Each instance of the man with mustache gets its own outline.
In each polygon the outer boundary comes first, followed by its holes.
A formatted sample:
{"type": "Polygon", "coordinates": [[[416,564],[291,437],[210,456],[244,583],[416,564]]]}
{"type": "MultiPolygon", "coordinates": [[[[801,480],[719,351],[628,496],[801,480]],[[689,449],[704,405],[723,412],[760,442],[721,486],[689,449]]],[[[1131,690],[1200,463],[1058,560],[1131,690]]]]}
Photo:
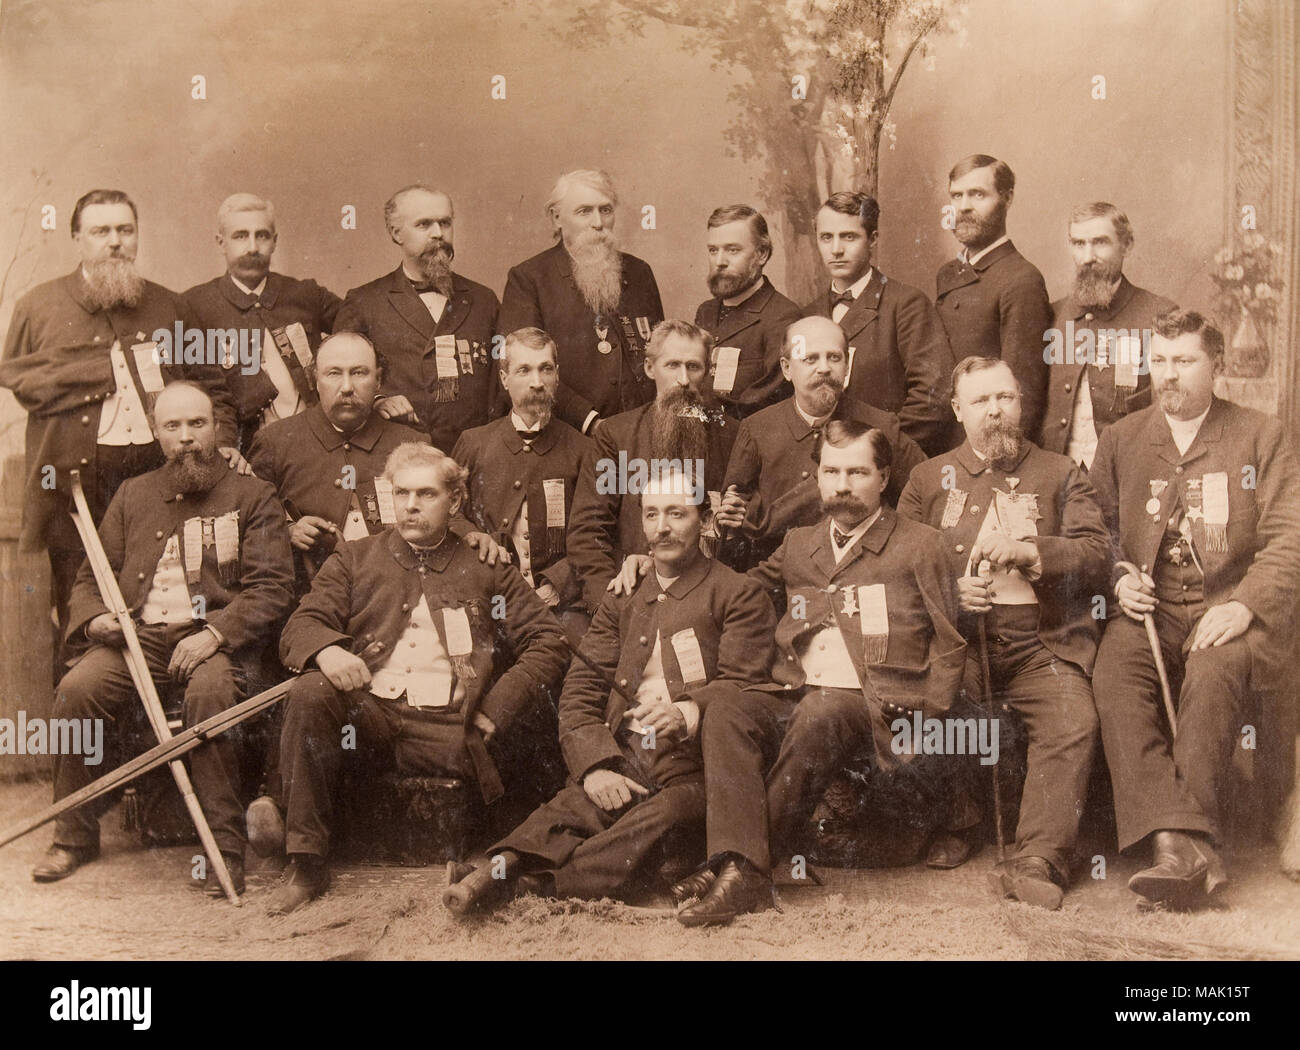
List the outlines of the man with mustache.
{"type": "Polygon", "coordinates": [[[816,525],[791,529],[777,554],[751,572],[784,611],[777,630],[771,685],[714,699],[704,711],[701,734],[707,801],[707,866],[672,887],[676,900],[700,899],[678,911],[678,920],[688,926],[725,924],[737,915],[761,907],[770,896],[773,868],[790,864],[797,870],[814,809],[830,781],[849,763],[885,773],[912,759],[891,749],[891,721],[916,707],[935,717],[950,709],[959,690],[966,649],[957,628],[956,586],[937,531],[899,516],[883,502],[892,453],[885,435],[858,422],[834,420],[826,425],[817,449],[819,491],[826,517],[816,525]]]}
{"type": "Polygon", "coordinates": [[[560,740],[571,783],[500,842],[488,848],[489,864],[464,874],[464,895],[452,890],[443,900],[462,915],[475,900],[500,899],[508,888],[557,897],[601,898],[651,890],[658,867],[697,846],[704,830],[705,796],[697,733],[701,713],[711,703],[765,680],[771,661],[775,615],[760,585],[704,556],[699,542],[709,511],[682,473],[669,473],[650,484],[642,498],[643,533],[651,549],[653,570],[633,595],[606,595],[581,649],[587,660],[572,663],[559,703],[560,740]]]}
{"type": "MultiPolygon", "coordinates": [[[[0,365],[0,385],[10,388],[27,412],[26,469],[21,546],[23,550],[49,550],[52,600],[58,614],[61,634],[67,631],[67,600],[85,552],[70,517],[68,470],[79,469],[93,518],[98,523],[119,485],[126,479],[159,467],[164,457],[146,418],[151,403],[167,382],[187,378],[199,383],[211,398],[220,453],[245,471],[249,469],[239,457],[233,405],[220,368],[214,364],[187,364],[160,357],[151,336],[159,328],[172,333],[177,322],[192,328],[196,320],[180,296],[139,276],[135,263],[139,239],[136,206],[119,190],[92,190],[78,200],[71,215],[71,234],[81,259],[75,272],[38,286],[20,299],[14,309],[0,365]]],[[[56,675],[62,667],[56,642],[56,675]]]]}
{"type": "Polygon", "coordinates": [[[256,334],[261,356],[256,370],[247,375],[237,353],[228,353],[222,363],[226,381],[236,403],[241,433],[240,447],[247,452],[258,429],[265,423],[289,417],[313,404],[317,397],[310,381],[313,355],[323,336],[332,331],[341,299],[312,280],[299,280],[270,271],[278,236],[272,203],[249,193],[236,193],[227,198],[218,208],[216,242],[225,259],[227,273],[190,289],[182,295],[203,329],[223,330],[241,346],[250,346],[256,334]]]}
{"type": "Polygon", "coordinates": [[[527,327],[506,336],[499,379],[512,408],[507,416],[461,434],[451,455],[469,471],[466,517],[514,554],[523,577],[557,616],[571,641],[580,640],[590,623],[582,596],[582,585],[567,555],[567,537],[574,495],[581,476],[594,473],[592,442],[553,414],[560,378],[555,342],[542,330],[527,327]]]}
{"type": "MultiPolygon", "coordinates": [[[[829,317],[844,329],[848,346],[846,389],[853,398],[897,416],[906,434],[930,456],[948,450],[951,420],[944,402],[944,389],[954,359],[935,309],[921,291],[883,275],[871,260],[877,242],[880,207],[874,198],[864,193],[842,192],[831,195],[816,214],[816,237],[821,256],[831,276],[830,289],[803,308],[803,315],[829,317]]],[[[900,490],[906,478],[897,479],[900,490]]]]}
{"type": "Polygon", "coordinates": [[[376,408],[382,416],[425,430],[434,446],[449,452],[462,431],[488,422],[495,383],[491,346],[497,322],[498,300],[490,289],[453,272],[453,205],[447,194],[423,185],[411,185],[397,191],[385,205],[384,214],[389,236],[401,251],[402,261],[396,270],[348,293],[335,321],[335,331],[356,331],[366,336],[386,360],[385,376],[376,408]]]}
{"type": "Polygon", "coordinates": [[[1115,420],[1150,402],[1150,384],[1145,358],[1152,317],[1174,308],[1172,301],[1130,283],[1122,268],[1135,239],[1128,217],[1111,203],[1095,202],[1076,206],[1070,217],[1068,236],[1076,274],[1071,294],[1053,304],[1052,334],[1059,333],[1061,354],[1053,354],[1049,367],[1047,404],[1041,426],[1041,447],[1064,455],[1090,469],[1099,434],[1115,420]],[[1072,327],[1074,338],[1066,336],[1072,327]]]}
{"type": "Polygon", "coordinates": [[[1052,324],[1052,312],[1042,274],[1017,251],[1006,233],[1006,217],[1014,196],[1015,176],[1008,164],[988,155],[976,154],[959,161],[949,173],[949,194],[954,236],[963,247],[957,258],[944,264],[938,272],[936,307],[948,337],[954,361],[973,356],[1000,358],[1008,363],[1020,386],[1022,402],[1022,426],[1025,433],[1038,434],[1047,393],[1047,367],[1044,357],[1044,334],[1052,324]]]}
{"type": "Polygon", "coordinates": [[[847,338],[842,327],[826,317],[810,316],[790,324],[783,339],[780,362],[783,375],[793,383],[794,396],[754,414],[742,422],[728,464],[724,485],[734,488],[748,503],[745,522],[724,541],[722,558],[739,569],[756,563],[773,554],[789,528],[814,524],[824,514],[818,494],[813,448],[823,428],[831,419],[852,420],[883,431],[895,453],[884,500],[894,507],[912,471],[926,456],[904,431],[897,416],[856,399],[845,392],[848,353],[847,338]]]}
{"type": "Polygon", "coordinates": [[[656,390],[655,401],[605,420],[596,434],[595,469],[581,474],[574,500],[568,549],[571,563],[579,575],[588,610],[593,616],[626,555],[645,553],[646,543],[641,524],[640,493],[645,476],[674,461],[686,467],[691,481],[717,505],[713,515],[715,526],[734,527],[743,523],[745,501],[722,484],[737,429],[735,420],[725,415],[716,400],[703,393],[708,366],[710,341],[708,333],[685,321],[669,319],[656,326],[648,342],[643,369],[656,390]]]}
{"type": "Polygon", "coordinates": [[[644,367],[650,332],[665,316],[655,278],[647,262],[619,250],[614,235],[618,198],[609,174],[596,170],[577,170],[561,175],[544,207],[557,243],[551,248],[513,267],[508,274],[497,331],[503,335],[527,326],[543,329],[556,341],[564,377],[557,398],[556,415],[588,436],[597,421],[640,406],[654,397],[653,385],[647,382],[644,367]]]}
{"type": "Polygon", "coordinates": [[[513,566],[483,564],[448,526],[465,499],[465,471],[450,457],[427,444],[405,443],[390,453],[383,476],[390,486],[397,524],[375,535],[342,544],[317,573],[311,589],[287,623],[280,642],[281,659],[298,677],[289,690],[279,762],[286,789],[288,869],[267,905],[271,915],[289,913],[324,892],[336,794],[346,765],[371,776],[393,767],[402,774],[474,780],[491,817],[505,803],[554,793],[558,772],[554,703],[568,657],[562,631],[550,612],[513,566]],[[353,727],[355,747],[341,746],[345,727],[353,727]]]}
{"type": "MultiPolygon", "coordinates": [[[[217,451],[212,402],[203,389],[187,380],[168,383],[154,404],[151,421],[166,461],[163,467],[124,481],[109,506],[100,529],[104,550],[134,619],[150,672],[161,691],[171,686],[183,691],[183,724],[191,726],[237,704],[267,642],[291,609],[293,571],[283,510],[268,483],[233,471],[217,451]]],[[[115,615],[106,608],[88,561],[77,576],[71,599],[69,643],[82,653],[57,687],[52,718],[117,718],[138,700],[123,654],[124,638],[115,615]]],[[[187,758],[196,794],[237,889],[242,892],[245,833],[240,799],[239,729],[204,743],[187,758]]],[[[54,843],[31,873],[37,882],[59,881],[99,855],[98,815],[93,804],[64,813],[55,823],[54,843]]],[[[56,801],[88,785],[98,773],[78,756],[59,755],[54,762],[54,797],[56,801]]],[[[214,873],[209,870],[204,890],[211,896],[224,895],[214,873]]]]}
{"type": "Polygon", "coordinates": [[[1093,683],[1103,743],[1112,781],[1120,848],[1150,844],[1153,864],[1130,879],[1129,888],[1148,900],[1186,907],[1202,904],[1223,890],[1229,877],[1218,851],[1226,830],[1220,808],[1233,756],[1249,726],[1288,724],[1280,705],[1292,702],[1283,685],[1292,676],[1293,612],[1300,583],[1300,469],[1279,421],[1214,395],[1214,380],[1223,372],[1224,336],[1196,311],[1174,310],[1154,318],[1149,370],[1156,404],[1119,419],[1102,432],[1091,474],[1117,556],[1137,567],[1140,574],[1115,569],[1112,578],[1121,613],[1110,615],[1100,646],[1093,683]],[[1176,707],[1176,734],[1166,722],[1154,662],[1141,618],[1152,614],[1176,707]]]}
{"type": "Polygon", "coordinates": [[[708,285],[713,297],[698,306],[694,324],[710,332],[714,339],[710,372],[712,391],[739,420],[782,399],[791,392],[781,367],[781,348],[786,327],[801,316],[797,305],[776,290],[763,272],[773,250],[765,217],[745,204],[717,208],[708,218],[708,285]]]}
{"type": "MultiPolygon", "coordinates": [[[[1022,437],[1019,386],[1006,361],[971,357],[960,362],[952,375],[953,410],[967,437],[961,446],[916,468],[898,504],[899,514],[938,529],[958,584],[962,633],[973,644],[984,617],[994,701],[1024,718],[1028,731],[1028,762],[1014,856],[990,874],[997,893],[1052,910],[1061,907],[1096,746],[1097,722],[1090,682],[1099,636],[1091,599],[1104,588],[1109,539],[1085,471],[1064,456],[1039,449],[1022,437]]],[[[976,828],[957,818],[969,805],[961,798],[952,808],[951,832],[966,826],[966,833],[943,835],[931,851],[932,867],[955,867],[969,857],[976,828]]],[[[980,654],[971,644],[966,677],[967,710],[982,702],[980,654]]]]}

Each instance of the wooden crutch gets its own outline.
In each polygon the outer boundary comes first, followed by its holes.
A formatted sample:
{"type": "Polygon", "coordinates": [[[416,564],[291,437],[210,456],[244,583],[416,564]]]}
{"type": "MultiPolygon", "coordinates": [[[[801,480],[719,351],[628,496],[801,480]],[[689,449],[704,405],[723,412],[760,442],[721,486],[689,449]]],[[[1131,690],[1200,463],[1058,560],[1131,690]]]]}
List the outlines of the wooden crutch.
{"type": "MultiPolygon", "coordinates": [[[[79,470],[70,470],[71,487],[74,504],[72,517],[81,538],[102,599],[119,624],[126,643],[124,659],[159,744],[166,743],[172,735],[132,619],[90,513],[83,489],[79,470]]],[[[236,907],[242,903],[196,796],[188,772],[178,757],[168,764],[208,858],[228,899],[236,907]]]]}

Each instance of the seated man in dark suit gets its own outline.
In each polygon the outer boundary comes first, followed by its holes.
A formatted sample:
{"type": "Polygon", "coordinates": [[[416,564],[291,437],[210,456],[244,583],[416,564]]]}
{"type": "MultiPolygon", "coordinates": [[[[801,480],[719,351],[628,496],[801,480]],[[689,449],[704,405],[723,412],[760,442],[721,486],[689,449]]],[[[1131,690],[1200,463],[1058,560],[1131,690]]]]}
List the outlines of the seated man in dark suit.
{"type": "Polygon", "coordinates": [[[550,896],[598,898],[646,888],[670,832],[699,838],[703,830],[705,797],[697,737],[699,719],[709,704],[764,680],[770,667],[775,616],[762,587],[703,555],[699,540],[709,505],[700,503],[681,474],[668,474],[642,494],[643,530],[652,550],[653,570],[631,596],[605,598],[566,679],[560,702],[560,742],[571,777],[569,786],[488,851],[489,864],[469,873],[443,897],[449,908],[462,915],[476,900],[497,897],[517,878],[520,888],[550,896]]]}
{"type": "Polygon", "coordinates": [[[371,773],[393,766],[402,773],[469,778],[477,782],[486,805],[506,795],[505,780],[518,787],[542,775],[535,760],[554,739],[554,702],[568,654],[563,635],[553,616],[512,565],[483,565],[448,526],[465,498],[464,470],[437,449],[415,443],[400,445],[390,456],[383,476],[391,484],[397,524],[381,533],[343,544],[321,569],[281,637],[281,658],[297,678],[288,695],[280,762],[287,808],[287,850],[291,863],[267,907],[275,915],[293,910],[325,891],[335,792],[346,763],[363,763],[371,773]],[[551,714],[549,736],[542,714],[551,714]]]}

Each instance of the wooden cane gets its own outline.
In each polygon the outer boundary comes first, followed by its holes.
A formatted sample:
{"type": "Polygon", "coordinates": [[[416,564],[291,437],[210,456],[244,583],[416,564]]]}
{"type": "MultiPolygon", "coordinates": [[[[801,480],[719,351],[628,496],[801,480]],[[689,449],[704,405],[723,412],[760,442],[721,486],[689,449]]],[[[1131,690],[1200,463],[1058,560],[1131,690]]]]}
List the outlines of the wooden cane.
{"type": "MultiPolygon", "coordinates": [[[[977,620],[979,649],[983,695],[993,730],[1000,733],[1000,727],[996,718],[991,680],[985,613],[980,613],[977,620]]],[[[998,771],[999,761],[994,761],[992,768],[992,780],[996,845],[999,864],[1005,861],[1005,845],[1003,839],[1003,819],[999,772],[998,771]]],[[[970,575],[978,578],[978,566],[972,563],[970,575]]]]}
{"type": "MultiPolygon", "coordinates": [[[[1176,715],[1162,650],[1152,614],[1148,612],[1141,615],[1157,673],[1165,712],[1170,726],[1172,736],[1176,737],[1177,730],[1176,715]]],[[[1142,574],[1133,563],[1122,561],[1116,563],[1116,567],[1140,579],[1142,574]]]]}
{"type": "MultiPolygon", "coordinates": [[[[74,509],[72,517],[83,542],[102,599],[119,624],[126,644],[125,662],[154,732],[161,745],[172,739],[165,714],[135,628],[134,623],[93,522],[82,487],[79,469],[70,471],[74,509]]],[[[179,759],[171,759],[168,764],[208,858],[228,899],[236,907],[242,903],[196,796],[187,769],[179,759]]]]}

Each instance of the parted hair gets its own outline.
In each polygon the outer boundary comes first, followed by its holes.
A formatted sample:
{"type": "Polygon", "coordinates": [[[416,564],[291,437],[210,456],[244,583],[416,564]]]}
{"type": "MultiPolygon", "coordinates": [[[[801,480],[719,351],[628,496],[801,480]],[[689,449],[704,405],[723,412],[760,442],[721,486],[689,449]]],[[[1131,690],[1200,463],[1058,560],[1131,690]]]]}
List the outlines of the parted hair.
{"type": "Polygon", "coordinates": [[[983,154],[972,154],[958,161],[949,173],[949,183],[981,168],[992,167],[994,172],[994,186],[999,196],[1005,200],[1015,188],[1015,177],[1011,168],[1004,162],[992,156],[983,154]]]}
{"type": "Polygon", "coordinates": [[[707,229],[713,229],[729,223],[743,220],[747,222],[755,240],[757,249],[766,256],[771,257],[772,245],[768,225],[764,216],[750,205],[734,204],[716,208],[710,215],[707,222],[707,229]]]}
{"type": "Polygon", "coordinates": [[[847,216],[857,216],[869,238],[877,231],[880,211],[879,205],[875,198],[865,193],[850,191],[834,192],[821,206],[847,216]]]}
{"type": "Polygon", "coordinates": [[[814,458],[820,465],[823,448],[828,445],[837,449],[845,447],[865,435],[871,448],[873,461],[877,469],[881,471],[892,468],[893,449],[888,437],[880,430],[864,423],[852,420],[831,420],[825,424],[814,445],[814,458]]]}
{"type": "Polygon", "coordinates": [[[440,483],[459,499],[462,506],[467,498],[467,486],[468,470],[457,463],[452,457],[433,446],[418,442],[404,442],[393,449],[385,463],[383,477],[391,483],[398,471],[411,468],[431,467],[435,469],[440,483]]]}
{"type": "Polygon", "coordinates": [[[1221,331],[1204,316],[1198,312],[1175,307],[1156,316],[1151,323],[1155,334],[1167,339],[1174,339],[1184,334],[1199,334],[1203,348],[1212,360],[1221,360],[1225,351],[1224,337],[1221,331]]]}
{"type": "Polygon", "coordinates": [[[660,352],[666,339],[671,336],[686,338],[702,343],[705,351],[706,365],[714,344],[713,336],[706,330],[684,320],[670,318],[659,322],[653,330],[646,348],[646,360],[654,361],[660,352]]]}
{"type": "Polygon", "coordinates": [[[95,189],[86,193],[76,202],[71,216],[70,225],[71,234],[75,236],[79,231],[81,214],[85,207],[98,204],[126,204],[131,208],[134,220],[138,223],[138,214],[136,206],[129,196],[124,191],[109,189],[95,189]]]}
{"type": "Polygon", "coordinates": [[[272,230],[276,229],[274,208],[271,202],[254,194],[241,192],[233,194],[225,199],[218,208],[217,216],[219,228],[224,227],[225,223],[232,215],[243,212],[265,212],[272,230]]]}
{"type": "MultiPolygon", "coordinates": [[[[972,373],[986,370],[1006,364],[1003,360],[999,358],[977,355],[969,355],[958,362],[951,376],[950,395],[955,398],[957,385],[960,378],[972,373]]],[[[1019,380],[1012,371],[1012,376],[1018,391],[1020,387],[1019,380]]]]}
{"type": "Polygon", "coordinates": [[[1113,204],[1102,201],[1096,201],[1076,205],[1071,212],[1069,219],[1071,225],[1097,218],[1105,218],[1110,220],[1119,241],[1126,250],[1131,247],[1134,241],[1132,226],[1126,214],[1113,204]]]}
{"type": "Polygon", "coordinates": [[[516,330],[505,336],[499,368],[502,374],[508,373],[510,348],[515,344],[534,350],[549,350],[558,371],[558,349],[555,340],[547,333],[538,327],[525,327],[516,330]]]}

